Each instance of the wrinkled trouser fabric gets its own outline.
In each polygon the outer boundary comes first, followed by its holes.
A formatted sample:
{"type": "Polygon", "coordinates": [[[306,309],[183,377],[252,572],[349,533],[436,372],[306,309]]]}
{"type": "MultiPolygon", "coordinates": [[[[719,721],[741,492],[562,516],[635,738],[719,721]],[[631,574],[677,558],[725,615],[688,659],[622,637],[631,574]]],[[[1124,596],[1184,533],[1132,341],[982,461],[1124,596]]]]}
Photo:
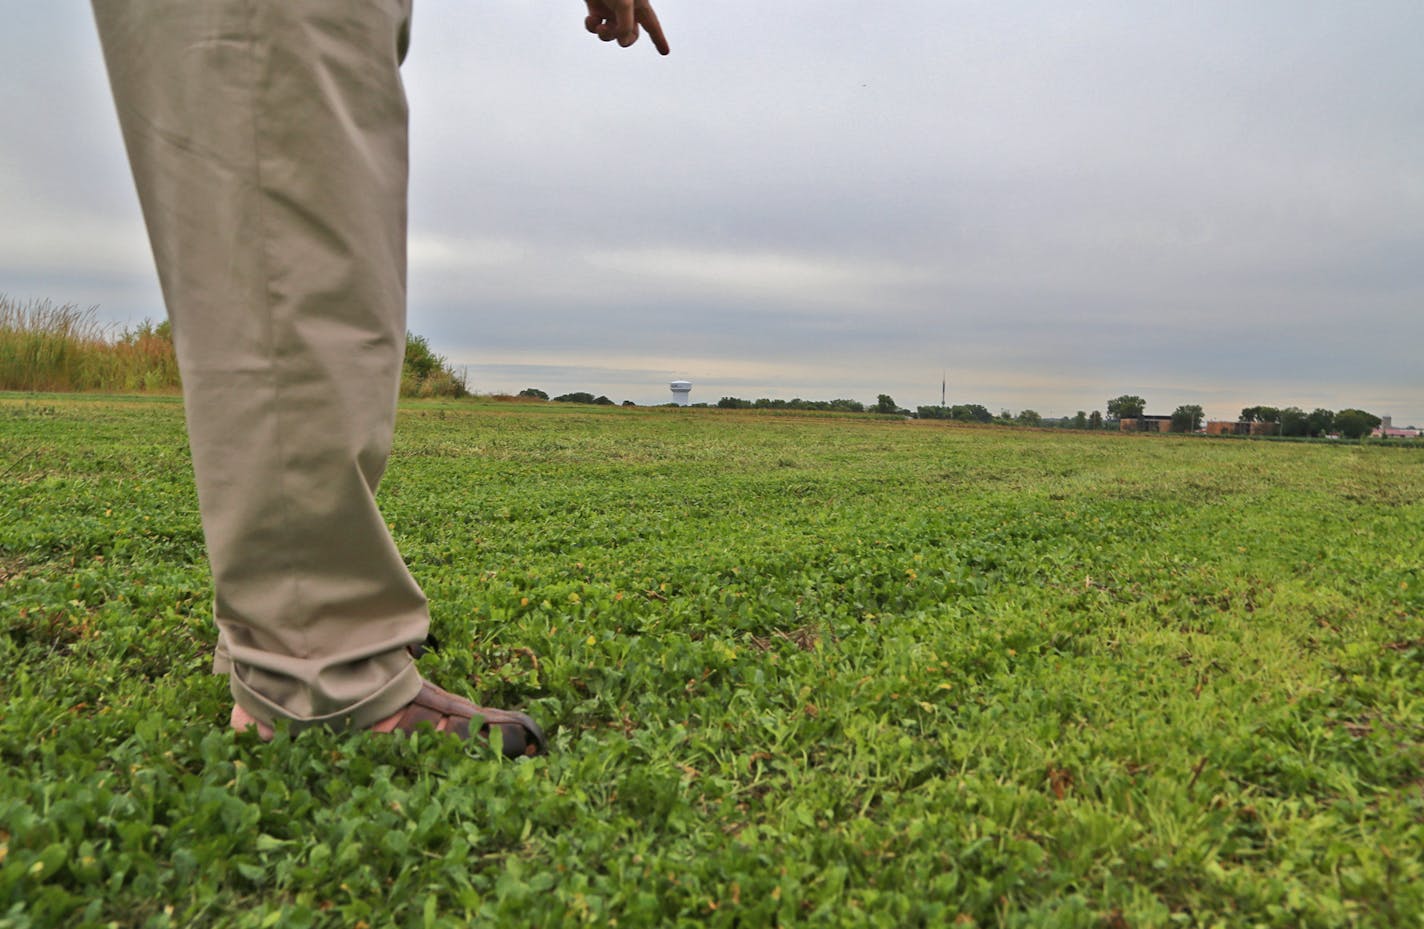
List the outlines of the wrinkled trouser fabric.
{"type": "Polygon", "coordinates": [[[214,669],[230,672],[234,700],[259,720],[366,726],[413,700],[421,680],[404,647],[426,637],[426,599],[404,566],[373,498],[390,450],[405,340],[407,109],[399,69],[408,38],[410,0],[92,0],[122,129],[174,335],[205,537],[212,569],[219,650],[214,669]]]}

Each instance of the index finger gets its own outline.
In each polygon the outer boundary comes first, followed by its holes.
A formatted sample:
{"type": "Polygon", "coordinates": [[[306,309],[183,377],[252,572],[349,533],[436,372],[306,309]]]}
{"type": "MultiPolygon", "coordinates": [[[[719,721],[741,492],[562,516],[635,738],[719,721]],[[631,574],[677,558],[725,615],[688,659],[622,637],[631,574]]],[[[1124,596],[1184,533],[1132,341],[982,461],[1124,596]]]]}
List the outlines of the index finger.
{"type": "Polygon", "coordinates": [[[649,6],[644,5],[639,10],[637,16],[638,22],[647,32],[659,53],[665,56],[670,53],[670,47],[659,21],[656,12],[649,6]]]}

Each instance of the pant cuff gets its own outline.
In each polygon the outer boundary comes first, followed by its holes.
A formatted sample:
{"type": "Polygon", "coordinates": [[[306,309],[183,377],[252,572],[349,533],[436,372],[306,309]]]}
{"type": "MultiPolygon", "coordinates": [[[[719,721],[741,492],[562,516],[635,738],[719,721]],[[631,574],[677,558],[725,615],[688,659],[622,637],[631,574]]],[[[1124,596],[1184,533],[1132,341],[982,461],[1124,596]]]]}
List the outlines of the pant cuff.
{"type": "Polygon", "coordinates": [[[288,719],[292,733],[309,728],[321,726],[338,730],[363,729],[393,714],[415,699],[422,686],[422,678],[413,660],[394,678],[375,693],[363,700],[336,713],[315,717],[294,717],[280,706],[248,687],[242,679],[240,666],[233,666],[230,678],[230,689],[235,702],[256,719],[272,726],[279,719],[288,719]]]}

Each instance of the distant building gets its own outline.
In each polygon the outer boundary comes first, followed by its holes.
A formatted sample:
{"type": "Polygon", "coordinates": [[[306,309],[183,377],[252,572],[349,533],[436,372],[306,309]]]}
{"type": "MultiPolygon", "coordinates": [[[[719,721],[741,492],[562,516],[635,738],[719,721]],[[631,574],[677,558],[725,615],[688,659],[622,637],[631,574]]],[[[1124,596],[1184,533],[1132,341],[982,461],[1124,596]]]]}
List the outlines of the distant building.
{"type": "Polygon", "coordinates": [[[1280,426],[1277,422],[1261,421],[1207,421],[1205,429],[1207,435],[1271,436],[1279,434],[1280,426]]]}
{"type": "Polygon", "coordinates": [[[1381,419],[1381,425],[1372,431],[1372,437],[1381,438],[1417,438],[1424,434],[1421,430],[1412,428],[1396,428],[1392,426],[1392,418],[1384,415],[1381,419]]]}
{"type": "Polygon", "coordinates": [[[1119,420],[1119,427],[1121,432],[1151,432],[1158,433],[1171,431],[1172,416],[1151,416],[1145,415],[1137,418],[1123,418],[1119,420]]]}

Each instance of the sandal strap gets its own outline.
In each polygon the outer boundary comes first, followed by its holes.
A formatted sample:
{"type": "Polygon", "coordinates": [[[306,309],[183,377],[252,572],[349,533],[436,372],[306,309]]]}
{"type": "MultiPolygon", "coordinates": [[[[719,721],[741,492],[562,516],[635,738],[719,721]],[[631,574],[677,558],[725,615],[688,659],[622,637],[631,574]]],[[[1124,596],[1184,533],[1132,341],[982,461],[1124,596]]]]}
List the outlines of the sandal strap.
{"type": "Polygon", "coordinates": [[[471,739],[474,720],[479,719],[479,728],[475,731],[481,739],[488,740],[491,726],[500,728],[502,753],[509,758],[547,753],[547,743],[541,728],[527,715],[521,712],[480,707],[470,701],[447,692],[424,680],[421,690],[405,709],[395,724],[394,731],[414,733],[422,724],[428,724],[438,731],[448,732],[466,740],[471,739]]]}

